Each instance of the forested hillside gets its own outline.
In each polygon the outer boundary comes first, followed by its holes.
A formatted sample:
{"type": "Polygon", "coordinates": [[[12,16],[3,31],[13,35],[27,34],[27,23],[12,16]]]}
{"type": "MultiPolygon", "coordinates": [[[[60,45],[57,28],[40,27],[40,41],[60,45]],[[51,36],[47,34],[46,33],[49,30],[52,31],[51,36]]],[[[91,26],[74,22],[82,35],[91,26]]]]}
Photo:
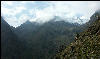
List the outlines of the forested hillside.
{"type": "Polygon", "coordinates": [[[1,1],[1,59],[100,59],[100,1],[59,1],[1,1]]]}
{"type": "Polygon", "coordinates": [[[57,54],[55,53],[60,51],[59,50],[62,46],[63,44],[63,50],[64,48],[64,47],[74,41],[74,38],[75,34],[80,32],[83,31],[84,27],[85,26],[76,23],[75,25],[75,23],[71,23],[63,21],[55,21],[51,20],[51,21],[45,23],[41,25],[38,24],[33,22],[33,23],[29,21],[27,21],[23,24],[20,26],[16,28],[12,28],[13,30],[19,38],[23,41],[27,43],[27,48],[29,48],[29,51],[30,53],[33,52],[32,54],[34,59],[41,59],[39,58],[44,59],[50,59],[54,56],[53,55],[57,54]]]}
{"type": "MultiPolygon", "coordinates": [[[[54,21],[52,20],[43,24],[40,25],[40,24],[33,22],[27,21],[20,26],[16,28],[13,27],[6,23],[3,19],[2,17],[1,20],[2,18],[1,23],[1,37],[2,59],[6,59],[4,58],[11,59],[29,59],[27,58],[31,59],[35,58],[33,59],[52,59],[55,54],[58,53],[55,57],[56,58],[66,58],[65,56],[61,56],[64,55],[61,53],[65,53],[65,55],[67,54],[64,52],[60,52],[62,51],[66,51],[66,50],[67,49],[68,54],[67,56],[71,56],[69,57],[67,58],[74,58],[74,57],[70,57],[74,55],[73,54],[73,50],[75,54],[74,56],[75,56],[77,55],[76,54],[81,58],[83,55],[84,53],[80,50],[79,51],[78,48],[79,50],[80,48],[81,46],[84,50],[86,48],[83,48],[88,46],[86,45],[91,41],[92,43],[91,36],[95,37],[99,38],[100,37],[93,34],[92,36],[89,33],[96,33],[95,31],[99,30],[99,24],[98,19],[97,21],[95,17],[96,22],[95,20],[94,24],[96,24],[92,26],[91,24],[92,24],[91,20],[87,23],[82,25],[75,23],[71,23],[63,21],[54,21]],[[82,31],[87,28],[88,23],[90,25],[91,25],[88,30],[87,30],[83,32],[82,31]],[[78,54],[79,52],[80,51],[81,51],[82,55],[81,56],[79,55],[78,54]],[[71,49],[68,45],[71,43],[72,46],[71,45],[71,49]],[[87,44],[83,43],[81,42],[86,42],[84,41],[88,42],[87,44]],[[74,39],[76,35],[77,33],[77,35],[76,39],[74,39]],[[86,44],[85,45],[82,46],[82,44],[86,44]],[[86,39],[89,39],[90,38],[89,42],[88,40],[86,39]],[[70,48],[66,48],[67,47],[67,46],[69,47],[70,48]],[[78,50],[78,52],[77,50],[77,54],[76,52],[77,49],[78,50]],[[75,46],[77,47],[72,47],[74,46],[75,46]],[[72,49],[75,48],[76,48],[76,49],[72,49]],[[66,49],[64,50],[62,49],[66,49]],[[72,52],[70,52],[71,50],[72,52]],[[81,32],[83,33],[80,33],[81,32]],[[79,33],[81,34],[78,34],[79,33]],[[73,42],[75,43],[72,43],[73,42]],[[62,55],[59,55],[60,54],[62,55]]],[[[84,58],[87,58],[87,54],[85,55],[84,56],[84,58]]],[[[76,58],[78,57],[75,57],[75,59],[76,58]]],[[[92,20],[92,17],[91,18],[92,20]]]]}
{"type": "Polygon", "coordinates": [[[99,59],[100,57],[100,11],[97,11],[96,13],[91,16],[91,20],[89,21],[90,25],[88,29],[85,30],[79,34],[77,34],[76,38],[75,36],[75,41],[73,42],[67,47],[63,50],[60,51],[62,52],[55,54],[57,55],[53,58],[56,59],[99,59]]]}

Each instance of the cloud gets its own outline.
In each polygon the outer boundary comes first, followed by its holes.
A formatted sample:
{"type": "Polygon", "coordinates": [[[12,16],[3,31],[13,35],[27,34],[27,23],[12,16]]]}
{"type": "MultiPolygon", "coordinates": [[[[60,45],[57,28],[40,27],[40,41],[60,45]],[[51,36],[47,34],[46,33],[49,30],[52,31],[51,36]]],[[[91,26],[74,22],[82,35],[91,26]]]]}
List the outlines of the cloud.
{"type": "Polygon", "coordinates": [[[1,10],[2,14],[12,16],[13,14],[13,16],[21,12],[26,9],[24,6],[17,6],[17,7],[10,9],[11,8],[1,7],[1,10]]]}
{"type": "Polygon", "coordinates": [[[19,26],[19,25],[18,21],[16,17],[9,17],[11,18],[8,17],[3,18],[6,20],[4,21],[7,21],[9,25],[13,25],[13,27],[15,27],[19,26]]]}
{"type": "Polygon", "coordinates": [[[9,25],[13,25],[14,27],[18,27],[19,26],[23,23],[30,19],[30,17],[26,14],[21,15],[19,18],[13,17],[7,17],[3,18],[7,20],[5,21],[7,21],[9,25]]]}
{"type": "Polygon", "coordinates": [[[98,9],[100,9],[100,1],[41,1],[43,2],[39,1],[8,1],[10,2],[6,1],[1,1],[1,11],[3,16],[7,18],[7,22],[13,26],[18,26],[23,23],[27,20],[33,21],[36,22],[34,21],[38,22],[43,23],[47,21],[48,21],[56,16],[58,16],[65,20],[66,21],[74,23],[76,22],[79,23],[83,23],[76,17],[81,17],[79,18],[84,19],[83,22],[84,23],[88,21],[89,21],[90,16],[98,9]],[[13,24],[16,22],[16,25],[13,24]],[[13,20],[14,19],[16,20],[13,20]]]}
{"type": "MultiPolygon", "coordinates": [[[[38,8],[35,12],[35,16],[36,16],[33,20],[33,21],[44,22],[48,21],[53,18],[53,17],[55,13],[53,10],[52,6],[45,8],[42,10],[38,10],[38,8]]],[[[32,20],[31,19],[31,21],[32,21],[32,20]]]]}
{"type": "Polygon", "coordinates": [[[9,1],[5,2],[7,1],[1,1],[1,6],[6,5],[4,6],[9,5],[9,6],[13,5],[13,2],[9,1]]]}
{"type": "Polygon", "coordinates": [[[91,15],[97,10],[99,5],[100,5],[100,1],[99,3],[97,2],[91,1],[93,2],[85,1],[80,2],[82,1],[67,1],[69,2],[61,1],[63,2],[59,1],[57,2],[53,1],[48,3],[51,3],[51,5],[41,10],[37,10],[36,14],[36,18],[32,20],[35,21],[43,21],[43,22],[47,21],[51,19],[55,16],[58,16],[63,18],[67,20],[65,21],[70,21],[68,22],[72,21],[70,22],[75,22],[79,23],[77,18],[77,20],[68,20],[67,18],[77,17],[76,16],[78,15],[76,14],[81,14],[82,16],[83,18],[84,16],[84,21],[88,20],[86,21],[88,21],[91,15]]]}
{"type": "Polygon", "coordinates": [[[25,22],[31,18],[26,14],[24,14],[19,17],[19,22],[18,20],[19,24],[20,24],[25,22]]]}

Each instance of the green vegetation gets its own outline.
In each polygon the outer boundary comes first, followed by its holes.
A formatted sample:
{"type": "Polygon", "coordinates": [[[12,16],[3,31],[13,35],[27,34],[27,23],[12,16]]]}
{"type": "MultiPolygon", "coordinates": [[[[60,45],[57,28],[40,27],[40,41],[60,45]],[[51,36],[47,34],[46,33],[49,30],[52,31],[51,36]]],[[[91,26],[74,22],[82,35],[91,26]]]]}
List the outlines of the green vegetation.
{"type": "Polygon", "coordinates": [[[45,23],[41,25],[40,25],[36,23],[32,23],[28,21],[23,24],[20,26],[16,28],[9,26],[10,25],[6,23],[3,19],[2,17],[1,20],[2,18],[1,22],[2,20],[1,25],[2,25],[1,28],[1,40],[2,56],[1,54],[2,58],[3,59],[7,59],[5,58],[10,59],[52,59],[52,57],[57,53],[55,52],[60,52],[60,50],[66,48],[64,47],[74,41],[74,37],[76,32],[81,32],[83,30],[82,27],[83,29],[82,25],[77,24],[73,24],[63,21],[50,21],[45,23]]]}
{"type": "Polygon", "coordinates": [[[63,50],[61,50],[61,52],[56,54],[56,56],[54,56],[54,59],[99,59],[100,57],[100,15],[96,20],[96,17],[94,22],[91,22],[91,24],[88,29],[83,32],[79,34],[74,38],[77,39],[73,42],[63,50]]]}
{"type": "Polygon", "coordinates": [[[90,21],[85,24],[81,25],[80,24],[70,23],[63,21],[52,21],[56,19],[54,19],[41,25],[40,25],[36,23],[32,23],[28,21],[23,24],[20,26],[16,28],[14,28],[10,26],[1,18],[1,59],[53,59],[54,56],[54,59],[99,59],[100,57],[100,20],[99,13],[97,13],[92,16],[90,21]],[[87,30],[87,28],[89,24],[89,28],[87,30]],[[75,33],[77,34],[75,38],[75,33]],[[84,29],[84,33],[83,31],[84,29]]]}
{"type": "MultiPolygon", "coordinates": [[[[32,53],[34,59],[41,59],[39,58],[44,59],[52,59],[52,57],[57,53],[55,52],[59,52],[59,49],[62,48],[62,44],[63,46],[63,50],[64,48],[64,47],[74,41],[74,37],[76,32],[81,32],[82,27],[79,27],[82,25],[77,24],[79,25],[68,23],[69,22],[59,21],[54,22],[56,21],[50,21],[45,23],[41,25],[35,25],[35,24],[28,21],[27,22],[18,27],[14,29],[15,32],[21,40],[25,41],[27,45],[27,49],[29,50],[29,53],[32,53]]],[[[28,55],[27,57],[29,57],[28,55]]]]}

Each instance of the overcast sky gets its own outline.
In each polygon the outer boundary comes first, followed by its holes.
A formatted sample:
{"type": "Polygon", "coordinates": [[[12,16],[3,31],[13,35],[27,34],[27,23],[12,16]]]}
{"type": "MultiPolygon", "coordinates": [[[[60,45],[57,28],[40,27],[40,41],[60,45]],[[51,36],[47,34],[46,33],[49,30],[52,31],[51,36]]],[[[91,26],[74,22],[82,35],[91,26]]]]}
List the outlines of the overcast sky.
{"type": "Polygon", "coordinates": [[[1,14],[4,18],[10,25],[15,27],[19,26],[24,23],[24,22],[28,20],[31,21],[43,22],[47,21],[51,19],[55,16],[58,16],[65,19],[66,21],[73,22],[78,22],[76,23],[80,22],[77,20],[73,20],[75,19],[71,20],[70,20],[66,18],[80,17],[81,19],[85,19],[82,21],[87,22],[92,14],[98,9],[99,9],[100,5],[100,1],[1,1],[1,14]]]}

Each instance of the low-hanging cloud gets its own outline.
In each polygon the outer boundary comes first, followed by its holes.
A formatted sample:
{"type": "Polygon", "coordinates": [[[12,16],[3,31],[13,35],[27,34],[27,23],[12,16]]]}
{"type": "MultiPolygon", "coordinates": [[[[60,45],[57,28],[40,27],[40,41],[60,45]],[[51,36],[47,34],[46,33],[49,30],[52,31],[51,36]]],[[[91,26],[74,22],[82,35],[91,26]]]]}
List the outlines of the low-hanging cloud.
{"type": "Polygon", "coordinates": [[[79,17],[81,18],[79,19],[83,19],[83,23],[87,22],[87,20],[88,22],[90,17],[98,8],[99,10],[100,2],[100,1],[40,1],[42,2],[38,1],[1,1],[1,10],[2,16],[4,16],[6,21],[11,25],[15,27],[19,26],[23,23],[28,20],[33,21],[39,22],[43,23],[52,19],[56,16],[58,16],[66,21],[70,22],[75,23],[75,22],[80,23],[80,20],[76,18],[79,17]]]}

